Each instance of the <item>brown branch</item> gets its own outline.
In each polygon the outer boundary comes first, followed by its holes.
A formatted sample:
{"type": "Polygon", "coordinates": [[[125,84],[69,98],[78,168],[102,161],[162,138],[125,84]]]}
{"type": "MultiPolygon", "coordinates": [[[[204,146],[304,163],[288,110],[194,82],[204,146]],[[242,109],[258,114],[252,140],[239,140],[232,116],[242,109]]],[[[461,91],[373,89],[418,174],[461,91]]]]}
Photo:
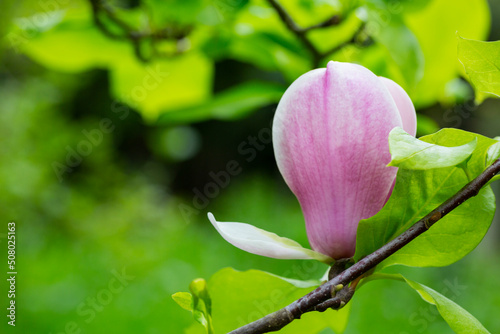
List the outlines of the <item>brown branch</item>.
{"type": "Polygon", "coordinates": [[[163,40],[172,40],[176,41],[177,50],[172,54],[167,56],[174,56],[185,51],[178,47],[183,39],[187,37],[192,30],[192,26],[180,27],[167,27],[152,31],[140,31],[121,18],[120,18],[115,9],[104,0],[89,0],[92,8],[93,19],[97,27],[108,37],[114,39],[129,39],[136,55],[141,61],[146,62],[151,61],[151,56],[144,55],[143,47],[144,41],[149,41],[152,50],[152,54],[157,55],[166,55],[156,51],[156,42],[163,40]],[[103,20],[103,16],[117,27],[122,33],[117,33],[113,31],[107,26],[103,20]]]}
{"type": "Polygon", "coordinates": [[[346,286],[352,281],[359,280],[360,276],[368,272],[377,265],[426,231],[434,224],[468,199],[477,195],[483,186],[485,186],[496,174],[500,172],[500,159],[497,159],[494,163],[450,198],[433,210],[403,233],[379,249],[365,257],[330,280],[313,291],[285,307],[258,320],[230,332],[230,334],[257,334],[270,332],[279,330],[294,320],[300,318],[302,314],[312,311],[319,307],[321,309],[330,304],[323,304],[328,301],[335,306],[335,296],[332,297],[332,293],[338,285],[346,286]]]}
{"type": "Polygon", "coordinates": [[[317,68],[322,60],[329,55],[338,51],[348,45],[358,43],[359,36],[364,32],[365,24],[361,24],[357,31],[353,34],[352,38],[331,49],[324,52],[319,51],[315,45],[311,42],[307,36],[308,31],[334,26],[340,24],[342,20],[340,15],[335,15],[322,22],[305,28],[301,28],[281,4],[276,0],[268,0],[269,4],[275,9],[281,19],[289,30],[296,35],[296,36],[308,50],[312,57],[312,67],[317,68]]]}
{"type": "Polygon", "coordinates": [[[293,32],[309,51],[311,53],[313,60],[312,64],[314,68],[317,67],[324,56],[314,45],[311,41],[307,38],[306,33],[312,30],[322,28],[329,27],[334,25],[338,25],[341,21],[340,16],[335,15],[323,22],[306,28],[302,28],[298,26],[290,15],[282,5],[276,0],[268,0],[269,4],[275,9],[281,19],[285,24],[289,30],[293,32]]]}

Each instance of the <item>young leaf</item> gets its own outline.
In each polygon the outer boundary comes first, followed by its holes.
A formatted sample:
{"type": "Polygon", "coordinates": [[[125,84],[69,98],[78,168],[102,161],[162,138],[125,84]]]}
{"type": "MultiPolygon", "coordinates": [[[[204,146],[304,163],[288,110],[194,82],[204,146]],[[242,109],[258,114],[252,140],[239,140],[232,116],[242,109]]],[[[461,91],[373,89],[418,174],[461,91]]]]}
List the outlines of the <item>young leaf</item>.
{"type": "Polygon", "coordinates": [[[402,129],[398,127],[392,130],[389,135],[389,145],[392,159],[388,166],[394,166],[405,169],[421,170],[457,166],[469,158],[476,147],[477,143],[477,138],[464,145],[453,147],[447,147],[428,143],[420,140],[408,134],[402,129]]]}
{"type": "Polygon", "coordinates": [[[500,158],[500,141],[497,142],[489,147],[487,153],[486,162],[486,166],[490,165],[496,160],[499,158],[500,158]]]}
{"type": "Polygon", "coordinates": [[[212,324],[211,309],[211,299],[208,293],[206,280],[200,278],[192,281],[189,287],[192,295],[192,300],[193,304],[192,311],[194,319],[205,327],[207,334],[213,334],[214,332],[212,324]]]}
{"type": "Polygon", "coordinates": [[[174,294],[173,293],[172,297],[175,302],[184,309],[189,311],[193,311],[193,299],[191,294],[187,292],[178,292],[174,294]]]}
{"type": "Polygon", "coordinates": [[[208,212],[208,218],[215,228],[226,241],[237,247],[250,253],[273,258],[284,259],[313,259],[327,263],[332,263],[333,259],[321,253],[303,247],[298,243],[290,239],[282,237],[270,232],[258,228],[250,224],[229,222],[217,222],[212,214],[208,212]]]}
{"type": "Polygon", "coordinates": [[[486,42],[468,39],[458,36],[458,58],[463,65],[468,76],[476,91],[476,101],[479,103],[488,97],[500,97],[500,41],[492,42],[486,42]]]}
{"type": "MultiPolygon", "coordinates": [[[[208,282],[208,287],[212,300],[212,312],[213,322],[216,334],[228,332],[258,319],[287,305],[311,291],[321,283],[318,281],[306,281],[292,280],[257,270],[252,270],[240,272],[230,268],[225,268],[214,274],[208,282]]],[[[330,328],[337,334],[342,334],[346,327],[349,315],[350,303],[340,311],[328,310],[323,313],[315,312],[307,313],[302,316],[300,321],[294,321],[282,329],[279,333],[290,334],[300,334],[304,333],[313,334],[319,333],[326,328],[330,328]]],[[[308,261],[293,267],[293,272],[300,277],[310,277],[317,269],[320,263],[308,261]]]]}
{"type": "MultiPolygon", "coordinates": [[[[381,211],[373,217],[361,221],[358,226],[355,259],[359,259],[376,250],[403,232],[424,216],[457,192],[469,181],[462,168],[452,167],[436,169],[420,170],[399,169],[395,187],[389,200],[381,211]]],[[[378,268],[395,264],[401,264],[411,266],[444,266],[456,262],[476,247],[485,235],[492,221],[495,209],[494,195],[490,187],[485,187],[474,197],[465,202],[434,225],[430,229],[384,261],[378,268]]],[[[419,139],[428,143],[443,146],[455,146],[469,143],[477,137],[477,147],[467,163],[467,170],[473,177],[479,174],[485,169],[486,150],[496,141],[482,136],[455,129],[443,129],[437,133],[419,139]]]]}

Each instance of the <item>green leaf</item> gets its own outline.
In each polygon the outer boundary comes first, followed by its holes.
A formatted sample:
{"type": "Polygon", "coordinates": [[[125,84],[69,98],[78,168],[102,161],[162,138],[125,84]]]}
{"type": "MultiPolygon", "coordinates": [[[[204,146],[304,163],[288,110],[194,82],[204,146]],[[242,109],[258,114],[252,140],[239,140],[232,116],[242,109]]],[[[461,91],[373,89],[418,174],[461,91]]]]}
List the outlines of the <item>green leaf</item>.
{"type": "Polygon", "coordinates": [[[500,158],[500,140],[489,147],[487,151],[486,164],[486,166],[490,165],[499,158],[500,158]]]}
{"type": "Polygon", "coordinates": [[[286,87],[277,84],[262,82],[246,82],[242,84],[231,88],[216,95],[209,101],[200,105],[166,112],[160,115],[157,123],[164,124],[201,121],[213,118],[224,120],[232,120],[241,118],[261,107],[278,102],[285,91],[286,87]]]}
{"type": "Polygon", "coordinates": [[[173,293],[172,297],[175,302],[184,309],[189,311],[193,311],[193,299],[191,294],[187,292],[178,292],[174,294],[173,293]]]}
{"type": "Polygon", "coordinates": [[[208,100],[211,95],[211,91],[213,71],[213,62],[201,53],[195,50],[191,50],[177,57],[155,60],[147,64],[142,63],[137,59],[130,41],[117,41],[104,36],[102,32],[96,28],[89,16],[75,18],[67,16],[60,24],[49,30],[39,34],[22,45],[22,51],[41,64],[53,70],[74,73],[78,73],[95,68],[109,69],[111,79],[111,90],[115,98],[124,102],[140,111],[145,119],[153,122],[163,112],[198,106],[208,100]]]}
{"type": "Polygon", "coordinates": [[[93,25],[91,21],[66,21],[61,24],[48,31],[39,34],[22,45],[22,51],[37,62],[53,70],[74,73],[79,73],[94,68],[106,68],[111,62],[119,62],[124,58],[133,57],[131,46],[125,42],[112,40],[108,39],[97,29],[93,25]]]}
{"type": "Polygon", "coordinates": [[[426,106],[433,104],[437,101],[448,103],[455,103],[446,91],[447,84],[457,78],[463,69],[456,57],[457,43],[456,32],[458,31],[464,36],[475,39],[482,39],[487,38],[490,27],[490,14],[487,0],[434,0],[419,11],[406,11],[403,3],[402,15],[406,24],[416,37],[423,52],[425,59],[424,74],[414,91],[410,91],[410,95],[416,105],[417,109],[426,106]]]}
{"type": "Polygon", "coordinates": [[[487,329],[472,315],[457,304],[434,290],[426,286],[403,277],[407,284],[418,292],[424,301],[436,306],[438,311],[454,332],[458,334],[481,333],[490,333],[487,329]]]}
{"type": "MultiPolygon", "coordinates": [[[[253,1],[237,14],[234,26],[234,30],[229,50],[231,57],[241,61],[253,64],[258,67],[268,71],[280,71],[285,77],[287,81],[291,82],[304,73],[311,69],[309,52],[303,46],[293,33],[289,31],[279,17],[275,10],[269,6],[269,4],[263,1],[253,1]]],[[[286,6],[289,4],[282,4],[286,6]]]]}
{"type": "MultiPolygon", "coordinates": [[[[416,85],[421,79],[424,73],[424,55],[415,36],[405,23],[401,16],[397,15],[391,15],[390,20],[383,22],[383,26],[373,30],[373,36],[375,40],[386,48],[388,52],[388,56],[392,59],[399,70],[401,77],[398,81],[408,90],[414,89],[416,85]]],[[[368,7],[368,26],[376,26],[381,25],[381,20],[390,13],[390,7],[379,1],[370,0],[368,7]]]]}
{"type": "Polygon", "coordinates": [[[408,134],[402,129],[398,127],[389,132],[389,145],[392,159],[388,166],[393,166],[405,169],[419,170],[457,166],[469,158],[477,145],[477,138],[464,145],[455,147],[447,147],[428,143],[420,140],[408,134]]]}
{"type": "Polygon", "coordinates": [[[407,283],[412,288],[419,294],[422,299],[430,304],[435,305],[438,311],[454,332],[458,334],[481,333],[489,333],[483,325],[473,316],[456,303],[432,289],[420,283],[408,279],[400,274],[376,273],[364,279],[358,287],[360,287],[370,281],[384,279],[389,279],[407,283]]]}
{"type": "Polygon", "coordinates": [[[476,102],[481,103],[486,97],[500,97],[500,41],[492,42],[486,42],[468,39],[458,36],[458,58],[463,65],[468,76],[475,89],[476,95],[476,102]]]}
{"type": "Polygon", "coordinates": [[[421,136],[431,134],[436,132],[440,130],[440,127],[435,120],[434,120],[430,117],[429,116],[418,113],[417,116],[417,136],[421,136]]]}
{"type": "MultiPolygon", "coordinates": [[[[395,186],[391,197],[382,210],[373,217],[360,221],[358,228],[355,258],[358,260],[376,250],[403,232],[462,188],[469,181],[463,169],[455,167],[447,167],[438,169],[418,170],[399,169],[395,186]]],[[[391,256],[380,265],[379,269],[389,265],[400,264],[411,266],[444,266],[456,262],[475,248],[485,235],[491,223],[495,210],[495,201],[492,189],[488,186],[482,189],[478,195],[468,200],[432,226],[429,230],[391,256]]],[[[485,169],[486,150],[496,141],[482,136],[455,129],[443,129],[435,134],[419,138],[423,141],[442,146],[454,146],[466,144],[477,138],[477,146],[467,164],[467,170],[473,177],[479,174],[485,169]]]]}
{"type": "MultiPolygon", "coordinates": [[[[256,270],[240,272],[230,268],[225,268],[214,274],[207,285],[212,299],[212,313],[215,333],[226,333],[258,319],[287,305],[309,292],[319,285],[320,281],[303,281],[286,279],[275,275],[256,270]]],[[[313,312],[304,314],[299,321],[294,321],[281,330],[280,333],[295,334],[307,333],[312,334],[318,333],[326,328],[330,328],[338,334],[342,334],[346,327],[350,309],[349,304],[339,311],[329,310],[323,313],[313,312]]],[[[301,274],[309,275],[313,272],[312,267],[305,266],[301,269],[301,274]]],[[[314,270],[318,268],[313,264],[314,270]]]]}
{"type": "Polygon", "coordinates": [[[146,119],[153,121],[163,112],[198,105],[206,101],[210,96],[213,68],[212,62],[202,55],[194,52],[189,52],[184,55],[170,59],[157,60],[147,64],[140,63],[135,57],[129,58],[125,57],[119,61],[109,65],[111,69],[112,87],[113,94],[121,100],[140,110],[146,119]]]}

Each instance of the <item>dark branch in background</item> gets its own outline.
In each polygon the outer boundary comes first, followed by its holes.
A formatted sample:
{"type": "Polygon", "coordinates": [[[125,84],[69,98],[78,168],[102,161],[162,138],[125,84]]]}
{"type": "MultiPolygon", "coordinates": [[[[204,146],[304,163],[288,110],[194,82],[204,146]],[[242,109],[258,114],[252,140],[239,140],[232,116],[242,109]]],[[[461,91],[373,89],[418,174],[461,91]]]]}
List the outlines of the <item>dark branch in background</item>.
{"type": "MultiPolygon", "coordinates": [[[[188,44],[186,38],[192,30],[194,26],[181,26],[173,25],[155,30],[147,30],[143,31],[138,29],[123,19],[114,7],[109,4],[106,0],[89,0],[92,7],[93,19],[96,25],[107,37],[118,40],[128,40],[132,44],[135,53],[139,60],[147,62],[156,57],[170,57],[178,55],[184,52],[188,44]],[[159,42],[168,40],[175,42],[175,51],[170,53],[159,52],[157,47],[159,42]]],[[[338,51],[350,44],[356,44],[363,45],[359,41],[365,30],[363,23],[353,35],[351,39],[325,52],[320,51],[310,40],[307,35],[310,31],[338,25],[343,21],[340,15],[334,15],[322,22],[308,27],[303,28],[297,25],[297,24],[286,10],[277,0],[268,0],[269,4],[275,9],[281,19],[289,30],[296,36],[309,52],[312,57],[312,67],[317,68],[322,60],[329,55],[338,51]]]]}
{"type": "Polygon", "coordinates": [[[350,300],[357,284],[362,277],[376,266],[420,235],[428,230],[432,225],[470,198],[476,196],[479,192],[500,170],[500,159],[498,159],[477,177],[466,185],[454,195],[420,220],[399,236],[334,277],[327,282],[308,294],[285,307],[258,320],[233,331],[229,334],[255,334],[266,333],[279,330],[294,320],[300,318],[302,314],[312,311],[323,311],[329,307],[338,309],[350,300]]]}
{"type": "Polygon", "coordinates": [[[150,61],[153,57],[174,56],[183,52],[182,43],[193,28],[191,26],[181,27],[176,27],[172,26],[152,31],[140,31],[121,18],[113,7],[104,0],[89,0],[92,7],[93,19],[96,25],[104,34],[110,38],[120,40],[129,40],[133,45],[135,54],[141,61],[146,62],[150,61]],[[163,40],[170,40],[176,42],[176,51],[172,54],[163,54],[156,50],[156,44],[163,40]],[[150,55],[146,55],[144,51],[144,45],[148,43],[151,50],[150,55]],[[107,25],[110,23],[121,32],[116,32],[107,25]]]}
{"type": "Polygon", "coordinates": [[[350,40],[345,42],[334,48],[325,52],[320,52],[312,42],[308,39],[307,34],[309,31],[338,25],[343,21],[339,15],[335,15],[323,22],[309,27],[303,28],[299,27],[290,15],[280,3],[276,0],[268,0],[269,4],[276,10],[280,18],[291,32],[293,32],[302,43],[308,49],[312,56],[312,67],[314,68],[318,67],[320,62],[327,56],[337,51],[350,44],[356,43],[360,36],[364,31],[364,25],[363,23],[350,40]]]}

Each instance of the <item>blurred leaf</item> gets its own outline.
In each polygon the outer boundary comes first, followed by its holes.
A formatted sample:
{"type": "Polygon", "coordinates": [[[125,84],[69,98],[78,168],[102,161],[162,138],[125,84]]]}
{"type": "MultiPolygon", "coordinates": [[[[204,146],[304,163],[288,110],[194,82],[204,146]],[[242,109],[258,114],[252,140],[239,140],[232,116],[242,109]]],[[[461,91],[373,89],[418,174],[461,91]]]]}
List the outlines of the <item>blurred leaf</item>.
{"type": "MultiPolygon", "coordinates": [[[[400,234],[463,187],[469,180],[461,168],[449,167],[429,170],[398,170],[396,184],[391,197],[382,210],[373,217],[361,221],[358,228],[355,258],[358,260],[364,256],[373,252],[400,234]]],[[[485,187],[474,197],[465,202],[434,225],[426,232],[384,261],[380,267],[396,264],[411,266],[445,266],[457,261],[467,254],[477,246],[489,229],[495,210],[495,200],[491,187],[485,187]]],[[[477,138],[477,146],[467,164],[467,168],[474,177],[485,169],[486,150],[496,141],[482,136],[455,129],[443,129],[435,134],[419,138],[423,141],[443,146],[455,146],[467,144],[477,138]]]]}
{"type": "Polygon", "coordinates": [[[362,20],[352,13],[343,13],[343,15],[347,15],[339,24],[330,27],[312,30],[307,34],[308,38],[312,41],[319,51],[325,53],[345,42],[351,40],[356,31],[358,30],[363,22],[362,20]]]}
{"type": "Polygon", "coordinates": [[[52,70],[69,72],[70,73],[77,73],[94,68],[106,68],[111,62],[119,62],[126,58],[133,57],[132,48],[128,43],[111,40],[105,36],[89,22],[66,22],[27,41],[23,46],[22,50],[29,56],[38,62],[52,70]]]}
{"type": "Polygon", "coordinates": [[[456,59],[456,49],[457,45],[456,32],[458,31],[463,35],[475,39],[483,39],[487,37],[490,26],[490,15],[487,0],[434,0],[419,11],[402,11],[405,23],[417,38],[425,58],[424,75],[414,91],[409,93],[418,109],[439,101],[446,103],[455,103],[446,97],[445,90],[446,84],[458,76],[462,67],[456,59]]]}
{"type": "Polygon", "coordinates": [[[196,22],[198,16],[202,10],[205,4],[205,0],[145,0],[144,2],[152,16],[152,23],[157,26],[163,26],[167,23],[191,24],[196,22]]]}
{"type": "Polygon", "coordinates": [[[392,159],[388,166],[393,166],[405,169],[420,170],[457,166],[469,158],[476,147],[477,143],[477,138],[464,145],[453,147],[447,147],[428,143],[420,140],[408,134],[402,129],[398,127],[389,132],[389,146],[392,159]]]}
{"type": "Polygon", "coordinates": [[[158,120],[159,124],[167,123],[188,122],[200,121],[212,118],[227,120],[231,120],[244,117],[249,113],[257,109],[270,104],[277,103],[280,99],[286,88],[281,85],[263,82],[247,82],[231,88],[216,95],[209,101],[200,105],[183,109],[170,111],[162,114],[158,120]]]}
{"type": "Polygon", "coordinates": [[[367,30],[372,33],[375,40],[386,48],[388,56],[393,60],[397,68],[400,72],[400,78],[394,78],[405,88],[409,91],[413,90],[422,77],[424,69],[424,55],[421,49],[418,41],[413,33],[406,25],[404,21],[397,11],[391,14],[391,7],[380,2],[381,1],[370,0],[367,7],[368,11],[368,15],[367,30]]]}
{"type": "MultiPolygon", "coordinates": [[[[213,303],[213,310],[212,314],[214,322],[215,333],[225,333],[258,319],[285,306],[309,292],[319,285],[319,281],[303,281],[287,279],[257,270],[252,270],[240,272],[230,268],[225,268],[213,275],[208,284],[213,303]]],[[[295,334],[307,333],[312,334],[318,333],[326,328],[330,328],[338,334],[342,334],[347,325],[350,308],[349,304],[339,311],[329,310],[323,313],[315,312],[307,313],[302,316],[300,321],[294,321],[281,330],[280,333],[295,334]]]]}
{"type": "Polygon", "coordinates": [[[468,39],[458,36],[458,58],[464,67],[468,77],[475,88],[476,96],[476,102],[481,103],[486,97],[500,97],[500,41],[494,42],[485,42],[468,39]]]}
{"type": "Polygon", "coordinates": [[[109,69],[111,73],[111,91],[116,98],[139,110],[146,119],[155,120],[159,114],[165,111],[187,107],[200,104],[210,97],[211,92],[213,63],[200,53],[192,51],[177,57],[166,59],[159,59],[147,64],[141,63],[134,54],[130,42],[113,40],[106,37],[88,20],[69,20],[27,42],[23,49],[29,56],[51,69],[73,73],[77,73],[97,67],[109,69]]]}
{"type": "Polygon", "coordinates": [[[418,113],[417,116],[417,136],[421,136],[431,134],[435,132],[439,131],[440,128],[436,121],[435,121],[431,118],[428,116],[421,114],[423,113],[418,113]]]}
{"type": "Polygon", "coordinates": [[[472,315],[457,304],[434,290],[426,286],[403,277],[407,284],[415,290],[420,295],[422,299],[430,304],[435,305],[443,318],[453,330],[456,334],[483,333],[490,333],[487,329],[472,315]]]}
{"type": "Polygon", "coordinates": [[[259,1],[254,1],[244,8],[237,16],[234,25],[234,33],[230,48],[230,57],[245,62],[253,64],[258,67],[270,71],[280,71],[290,83],[299,76],[311,69],[311,62],[309,52],[303,46],[293,33],[288,30],[285,25],[280,19],[276,11],[265,2],[261,0],[259,1]]]}
{"type": "Polygon", "coordinates": [[[189,311],[193,311],[193,299],[191,294],[186,292],[178,292],[174,294],[173,293],[172,297],[176,303],[184,309],[189,311]]]}
{"type": "Polygon", "coordinates": [[[112,93],[119,99],[134,107],[138,108],[146,119],[155,120],[163,112],[189,106],[198,105],[208,99],[210,95],[212,80],[213,64],[201,54],[190,52],[181,56],[169,59],[156,60],[147,64],[140,63],[133,57],[129,58],[123,57],[120,61],[110,65],[112,82],[112,93]]]}

